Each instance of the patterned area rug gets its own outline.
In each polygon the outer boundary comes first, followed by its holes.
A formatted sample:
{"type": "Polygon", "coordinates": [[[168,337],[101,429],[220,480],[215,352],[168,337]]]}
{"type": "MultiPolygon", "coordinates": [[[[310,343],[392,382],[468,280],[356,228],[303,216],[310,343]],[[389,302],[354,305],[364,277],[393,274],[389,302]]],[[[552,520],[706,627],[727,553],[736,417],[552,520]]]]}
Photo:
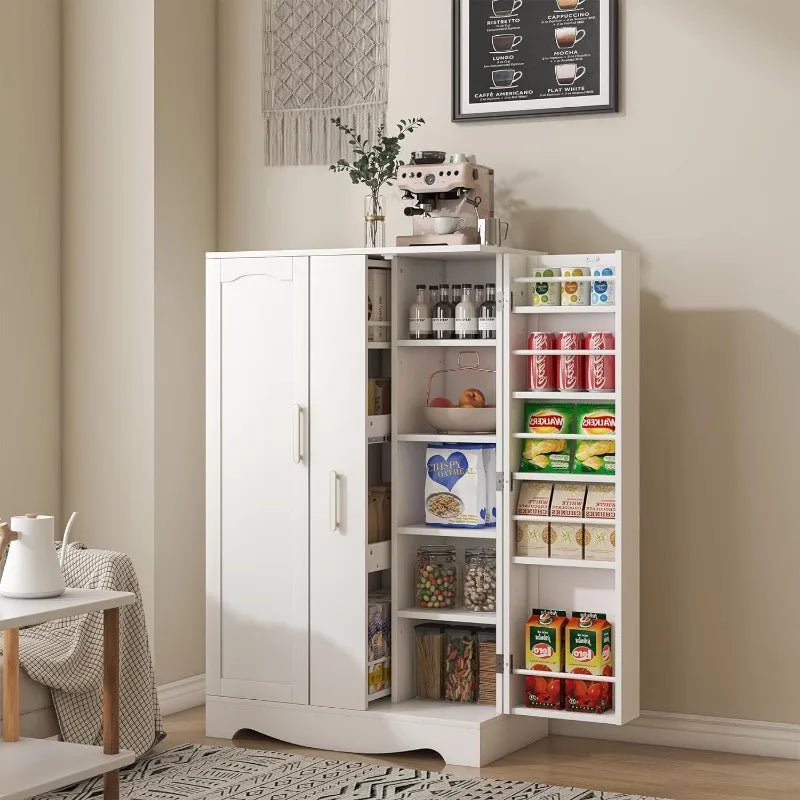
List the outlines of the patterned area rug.
{"type": "MultiPolygon", "coordinates": [[[[650,797],[491,779],[463,778],[440,773],[259,750],[191,745],[185,745],[145,758],[122,772],[120,800],[334,800],[366,800],[372,798],[399,800],[598,800],[659,800],[650,797]]],[[[102,777],[81,783],[70,789],[41,795],[39,800],[91,800],[102,798],[102,777]]]]}

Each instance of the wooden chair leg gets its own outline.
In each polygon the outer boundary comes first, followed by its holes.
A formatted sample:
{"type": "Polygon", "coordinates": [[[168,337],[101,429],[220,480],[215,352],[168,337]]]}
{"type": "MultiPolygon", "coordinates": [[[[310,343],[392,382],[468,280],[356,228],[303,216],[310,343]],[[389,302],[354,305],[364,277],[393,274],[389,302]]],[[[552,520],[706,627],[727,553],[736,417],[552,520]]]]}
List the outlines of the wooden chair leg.
{"type": "Polygon", "coordinates": [[[19,629],[8,629],[4,632],[3,643],[3,740],[7,742],[19,742],[19,629]]]}
{"type": "MultiPolygon", "coordinates": [[[[103,631],[104,649],[103,717],[103,741],[105,754],[117,754],[119,750],[119,608],[112,608],[104,611],[104,627],[103,631]]],[[[119,800],[119,771],[115,770],[104,774],[104,800],[119,800]]]]}

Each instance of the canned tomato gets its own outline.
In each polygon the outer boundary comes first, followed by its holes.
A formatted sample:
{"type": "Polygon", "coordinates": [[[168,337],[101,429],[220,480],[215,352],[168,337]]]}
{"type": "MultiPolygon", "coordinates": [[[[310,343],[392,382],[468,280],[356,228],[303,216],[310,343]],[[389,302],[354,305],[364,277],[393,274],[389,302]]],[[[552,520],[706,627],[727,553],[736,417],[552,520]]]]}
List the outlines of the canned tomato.
{"type": "MultiPolygon", "coordinates": [[[[556,387],[556,376],[555,355],[534,354],[529,356],[529,389],[536,391],[554,391],[556,387]]],[[[528,349],[533,350],[554,350],[556,341],[554,334],[546,332],[536,332],[529,334],[528,349]]]]}
{"type": "MultiPolygon", "coordinates": [[[[586,359],[586,366],[585,387],[590,392],[613,392],[615,388],[615,357],[611,355],[590,354],[586,359]]],[[[615,350],[615,339],[614,334],[602,332],[591,332],[586,334],[585,343],[585,350],[615,350]]]]}
{"type": "MultiPolygon", "coordinates": [[[[556,383],[558,391],[583,391],[585,387],[584,382],[585,374],[584,357],[580,355],[569,355],[559,352],[556,358],[556,383]]],[[[584,349],[584,334],[573,332],[561,332],[556,335],[556,350],[560,351],[579,350],[584,349]]]]}

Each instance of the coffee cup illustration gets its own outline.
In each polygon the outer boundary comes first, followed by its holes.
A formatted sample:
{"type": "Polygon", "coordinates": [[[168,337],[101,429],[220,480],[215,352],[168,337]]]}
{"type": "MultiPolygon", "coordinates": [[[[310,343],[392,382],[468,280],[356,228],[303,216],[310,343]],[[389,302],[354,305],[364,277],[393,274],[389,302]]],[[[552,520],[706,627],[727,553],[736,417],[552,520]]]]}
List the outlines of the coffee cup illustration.
{"type": "Polygon", "coordinates": [[[569,27],[560,27],[555,29],[555,37],[558,48],[563,49],[569,49],[573,47],[585,37],[586,33],[585,29],[579,29],[574,26],[569,27]]]}
{"type": "Polygon", "coordinates": [[[556,0],[559,11],[570,11],[574,10],[582,5],[586,0],[556,0]]]}
{"type": "Polygon", "coordinates": [[[492,0],[492,12],[494,17],[507,17],[516,13],[519,8],[523,5],[523,0],[492,0]]]}
{"type": "Polygon", "coordinates": [[[564,63],[555,66],[555,75],[558,85],[563,86],[572,85],[585,74],[586,68],[573,63],[564,63]]]}
{"type": "Polygon", "coordinates": [[[515,51],[522,41],[523,37],[512,34],[497,34],[492,36],[492,48],[495,53],[506,53],[515,51]]]}
{"type": "Polygon", "coordinates": [[[523,74],[521,71],[516,71],[512,69],[502,69],[498,70],[493,70],[491,74],[494,88],[511,88],[517,85],[523,74]]]}

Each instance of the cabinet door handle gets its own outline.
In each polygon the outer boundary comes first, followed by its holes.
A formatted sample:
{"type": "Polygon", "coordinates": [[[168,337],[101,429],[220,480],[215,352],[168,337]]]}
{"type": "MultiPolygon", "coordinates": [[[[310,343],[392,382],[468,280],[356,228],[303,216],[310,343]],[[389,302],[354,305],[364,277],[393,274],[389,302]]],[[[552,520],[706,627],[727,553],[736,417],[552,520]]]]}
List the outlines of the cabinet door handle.
{"type": "Polygon", "coordinates": [[[298,404],[293,404],[293,426],[294,430],[293,447],[293,462],[296,464],[303,460],[303,420],[302,407],[298,404]]]}
{"type": "Polygon", "coordinates": [[[330,496],[329,501],[330,531],[335,533],[339,528],[339,476],[335,470],[331,470],[330,475],[330,496]]]}

